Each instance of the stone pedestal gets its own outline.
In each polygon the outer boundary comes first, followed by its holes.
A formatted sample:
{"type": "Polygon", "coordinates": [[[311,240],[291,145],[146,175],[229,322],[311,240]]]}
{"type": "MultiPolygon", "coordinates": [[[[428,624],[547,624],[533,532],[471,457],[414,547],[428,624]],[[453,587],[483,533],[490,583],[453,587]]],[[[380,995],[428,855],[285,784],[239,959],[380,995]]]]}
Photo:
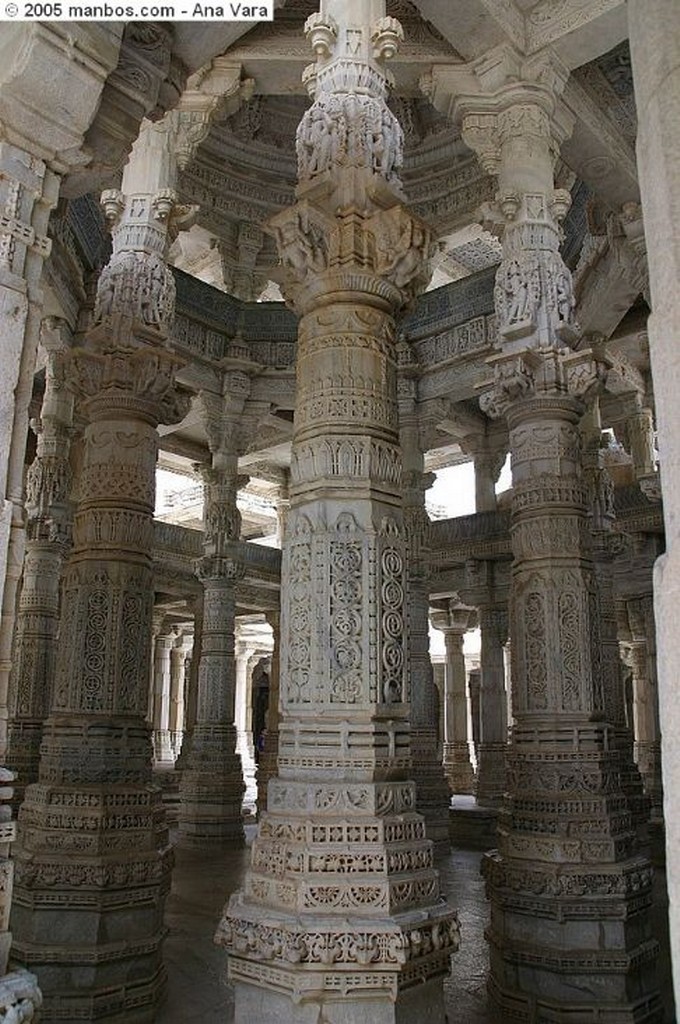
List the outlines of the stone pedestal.
{"type": "Polygon", "coordinates": [[[285,290],[301,314],[297,351],[297,396],[291,470],[291,506],[283,551],[281,686],[278,776],[269,782],[267,812],[262,815],[243,891],[232,896],[216,938],[228,948],[236,1021],[287,1024],[324,1021],[345,1024],[365,1016],[383,1024],[422,1018],[444,1024],[442,981],[458,936],[456,917],[440,899],[438,876],[410,777],[409,690],[405,628],[408,548],[401,503],[394,312],[425,283],[424,262],[429,250],[429,232],[401,206],[395,175],[401,156],[401,129],[387,106],[382,54],[394,52],[402,30],[380,2],[352,6],[333,0],[306,23],[318,60],[313,81],[315,101],[298,128],[299,183],[296,203],[272,221],[286,275],[285,290]]]}

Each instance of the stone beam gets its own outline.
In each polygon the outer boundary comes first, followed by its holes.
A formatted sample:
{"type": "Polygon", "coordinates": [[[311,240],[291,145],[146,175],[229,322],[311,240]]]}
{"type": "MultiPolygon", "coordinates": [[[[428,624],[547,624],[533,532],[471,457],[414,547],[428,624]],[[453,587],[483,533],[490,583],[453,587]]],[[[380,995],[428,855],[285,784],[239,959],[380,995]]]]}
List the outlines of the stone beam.
{"type": "Polygon", "coordinates": [[[557,4],[552,0],[540,0],[525,16],[526,52],[533,53],[551,45],[569,68],[577,67],[592,60],[611,49],[627,37],[626,8],[624,0],[569,0],[557,4]]]}
{"type": "Polygon", "coordinates": [[[42,22],[13,24],[6,21],[3,26],[0,48],[0,119],[3,125],[3,136],[15,145],[48,162],[53,170],[60,172],[87,161],[88,157],[82,150],[83,138],[97,110],[105,80],[117,65],[124,23],[72,23],[42,22]]]}
{"type": "MultiPolygon", "coordinates": [[[[246,34],[252,31],[255,26],[264,23],[250,22],[174,22],[174,51],[192,73],[197,71],[216,57],[224,53],[246,34]]],[[[274,0],[274,10],[285,6],[285,0],[274,0]]]]}
{"type": "Polygon", "coordinates": [[[524,26],[522,13],[511,3],[499,3],[495,0],[417,0],[417,5],[421,13],[458,51],[465,59],[470,60],[478,57],[499,44],[509,41],[520,47],[524,41],[524,26]]]}
{"type": "Polygon", "coordinates": [[[562,145],[561,154],[564,161],[610,207],[622,206],[627,203],[639,201],[639,194],[636,163],[634,150],[622,135],[620,130],[581,83],[572,75],[567,82],[563,95],[564,104],[574,117],[574,128],[571,135],[562,145]]]}
{"type": "Polygon", "coordinates": [[[560,4],[550,0],[540,0],[526,13],[519,8],[528,6],[507,0],[418,0],[417,5],[422,16],[428,20],[466,60],[477,59],[501,43],[510,43],[528,56],[551,46],[570,69],[592,60],[611,49],[627,36],[624,0],[564,0],[560,4]]]}

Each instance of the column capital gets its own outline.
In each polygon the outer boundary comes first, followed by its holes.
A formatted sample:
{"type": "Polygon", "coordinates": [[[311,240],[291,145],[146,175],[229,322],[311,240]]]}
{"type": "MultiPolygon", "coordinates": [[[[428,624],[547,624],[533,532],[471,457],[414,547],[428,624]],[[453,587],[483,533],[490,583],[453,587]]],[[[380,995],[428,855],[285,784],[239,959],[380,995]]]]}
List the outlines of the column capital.
{"type": "Polygon", "coordinates": [[[164,348],[158,347],[156,333],[138,328],[131,334],[127,318],[115,316],[106,328],[94,328],[88,335],[85,345],[71,350],[68,359],[67,375],[69,386],[81,399],[84,410],[91,420],[104,419],[115,410],[125,409],[128,414],[153,422],[154,426],[160,423],[173,424],[184,418],[189,408],[189,397],[177,390],[174,375],[183,362],[164,348]]]}
{"type": "Polygon", "coordinates": [[[538,138],[547,140],[556,157],[562,142],[571,134],[573,120],[559,100],[569,76],[569,70],[552,50],[547,50],[531,57],[524,56],[512,46],[505,44],[493,49],[479,59],[463,64],[435,65],[420,81],[421,90],[438,110],[460,123],[464,141],[478,156],[485,171],[490,174],[499,174],[502,143],[511,137],[538,138]]]}
{"type": "Polygon", "coordinates": [[[434,628],[444,633],[446,639],[449,635],[463,637],[465,633],[477,627],[477,614],[474,608],[464,605],[455,599],[450,599],[443,608],[434,608],[430,610],[430,620],[434,628]]]}
{"type": "Polygon", "coordinates": [[[225,117],[234,114],[243,102],[247,101],[252,97],[255,85],[254,78],[243,78],[242,64],[224,56],[214,58],[210,65],[191,76],[176,108],[165,116],[172,139],[178,167],[182,171],[190,164],[199,146],[209,133],[216,116],[225,117]]]}
{"type": "Polygon", "coordinates": [[[582,405],[602,387],[607,365],[590,350],[573,351],[551,348],[546,350],[527,349],[518,353],[514,352],[492,357],[488,362],[494,371],[493,384],[480,395],[480,407],[490,418],[498,418],[507,414],[510,409],[526,404],[528,398],[543,399],[564,397],[565,402],[576,400],[582,405]]]}

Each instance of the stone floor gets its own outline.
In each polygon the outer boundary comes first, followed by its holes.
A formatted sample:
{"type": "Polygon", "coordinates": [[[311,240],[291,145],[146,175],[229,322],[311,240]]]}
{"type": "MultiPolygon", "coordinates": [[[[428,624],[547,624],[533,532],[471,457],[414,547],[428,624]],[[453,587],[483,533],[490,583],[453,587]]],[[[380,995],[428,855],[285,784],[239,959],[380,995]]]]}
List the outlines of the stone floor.
{"type": "MultiPolygon", "coordinates": [[[[233,998],[226,980],[224,951],[213,945],[212,938],[227,895],[239,887],[249,858],[249,850],[226,850],[204,853],[178,849],[172,891],[168,899],[166,920],[170,930],[165,949],[169,980],[167,998],[157,1017],[156,1024],[229,1024],[233,1019],[233,998]]],[[[438,861],[444,889],[452,905],[458,909],[462,933],[461,949],[452,959],[452,973],[445,986],[449,1021],[464,1024],[498,1024],[488,1009],[485,986],[488,958],[483,934],[487,919],[487,908],[479,867],[480,851],[456,850],[438,861]]],[[[657,921],[663,950],[660,972],[667,1001],[666,1024],[675,1022],[671,998],[664,879],[660,874],[657,921]]],[[[251,841],[254,826],[247,826],[251,841]]]]}

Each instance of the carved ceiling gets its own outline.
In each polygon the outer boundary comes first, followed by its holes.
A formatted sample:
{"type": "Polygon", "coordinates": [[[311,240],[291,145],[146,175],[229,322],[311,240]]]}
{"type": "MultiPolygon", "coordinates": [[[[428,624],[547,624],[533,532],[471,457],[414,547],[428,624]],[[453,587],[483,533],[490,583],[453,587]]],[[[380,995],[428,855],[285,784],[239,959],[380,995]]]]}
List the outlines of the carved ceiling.
{"type": "MultiPolygon", "coordinates": [[[[573,204],[564,225],[564,259],[573,268],[577,265],[587,228],[586,205],[594,198],[613,209],[638,198],[634,151],[636,120],[623,0],[388,0],[388,12],[402,22],[406,39],[390,68],[395,79],[390,104],[405,133],[405,160],[401,176],[409,205],[435,228],[439,242],[431,287],[460,282],[455,305],[465,304],[464,292],[481,281],[490,296],[487,278],[500,259],[500,244],[477,223],[477,208],[492,197],[496,186],[463,142],[457,127],[431,105],[420,91],[419,80],[437,64],[450,65],[480,57],[493,46],[507,41],[531,54],[551,44],[573,71],[564,95],[575,122],[573,134],[564,145],[556,173],[558,186],[571,189],[573,204]]],[[[265,227],[270,217],[293,202],[296,177],[295,132],[309,101],[300,77],[312,57],[302,29],[307,16],[319,8],[318,0],[291,0],[277,4],[274,23],[228,25],[174,25],[169,44],[164,33],[125,29],[118,66],[107,79],[99,112],[86,139],[96,159],[69,178],[66,195],[92,194],[74,205],[73,229],[91,267],[106,257],[106,245],[94,198],[102,184],[116,184],[135,125],[145,113],[172,108],[189,75],[218,55],[225,55],[254,84],[250,96],[236,109],[215,116],[209,132],[179,179],[183,201],[201,207],[195,227],[179,235],[170,254],[176,268],[246,302],[262,297],[281,298],[271,279],[278,255],[265,227]],[[120,137],[112,144],[110,135],[117,124],[120,137]]],[[[294,401],[293,367],[269,364],[255,383],[253,398],[262,405],[267,430],[241,460],[262,479],[281,476],[289,458],[290,422],[276,419],[282,409],[288,417],[294,401]]],[[[177,331],[195,332],[205,346],[206,358],[192,366],[191,389],[211,388],[219,372],[210,365],[209,343],[225,344],[215,325],[232,337],[241,330],[236,313],[228,323],[220,306],[220,316],[190,311],[205,323],[200,329],[179,317],[177,331]]],[[[164,442],[166,448],[193,460],[206,443],[200,425],[187,423],[164,442]]],[[[462,457],[448,419],[435,444],[449,463],[462,457]]],[[[473,395],[478,379],[451,369],[452,386],[466,386],[473,395]]],[[[267,340],[246,343],[294,348],[290,338],[278,338],[276,325],[267,340]]],[[[457,323],[438,329],[441,343],[454,346],[457,323]]],[[[67,251],[70,239],[63,235],[60,251],[67,251]]],[[[439,400],[432,382],[430,400],[439,400]]],[[[431,307],[440,317],[440,300],[431,307]]]]}

